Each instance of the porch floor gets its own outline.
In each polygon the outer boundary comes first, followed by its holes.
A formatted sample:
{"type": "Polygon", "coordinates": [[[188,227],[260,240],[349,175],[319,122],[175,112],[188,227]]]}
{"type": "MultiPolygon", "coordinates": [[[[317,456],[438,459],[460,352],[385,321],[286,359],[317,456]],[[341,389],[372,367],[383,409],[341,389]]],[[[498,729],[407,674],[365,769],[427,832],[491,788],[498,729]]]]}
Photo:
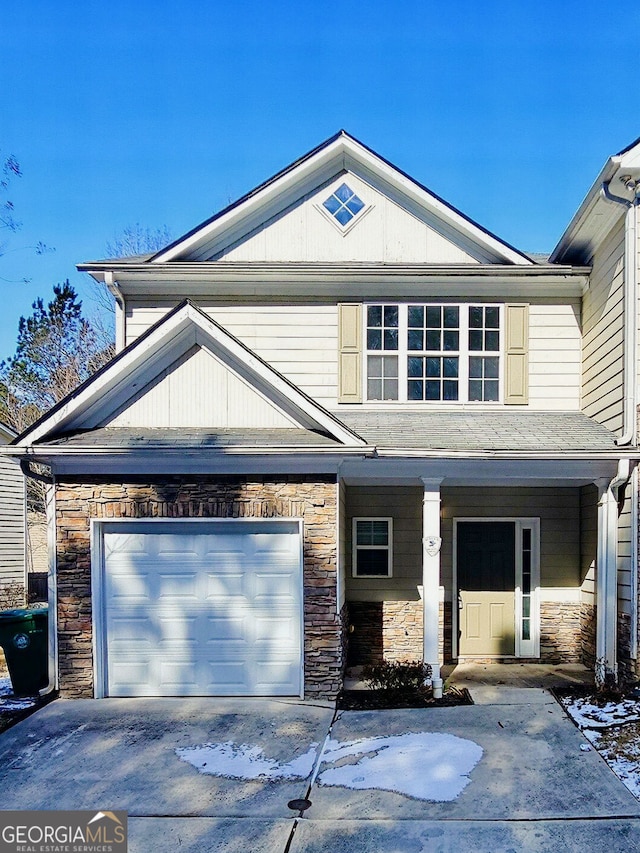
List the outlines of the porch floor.
{"type": "MultiPolygon", "coordinates": [[[[446,683],[461,688],[465,687],[472,691],[478,687],[507,688],[532,688],[545,689],[580,684],[593,684],[594,679],[593,670],[589,669],[581,664],[566,664],[562,665],[519,663],[465,663],[441,666],[441,675],[446,683]]],[[[353,667],[347,670],[344,681],[344,689],[366,689],[366,685],[361,678],[362,667],[353,667]]]]}
{"type": "Polygon", "coordinates": [[[441,668],[441,675],[449,684],[470,689],[479,686],[490,686],[494,687],[503,685],[510,688],[542,688],[559,687],[580,684],[593,684],[594,678],[593,671],[581,664],[566,664],[562,665],[519,663],[466,663],[446,665],[441,668]]]}

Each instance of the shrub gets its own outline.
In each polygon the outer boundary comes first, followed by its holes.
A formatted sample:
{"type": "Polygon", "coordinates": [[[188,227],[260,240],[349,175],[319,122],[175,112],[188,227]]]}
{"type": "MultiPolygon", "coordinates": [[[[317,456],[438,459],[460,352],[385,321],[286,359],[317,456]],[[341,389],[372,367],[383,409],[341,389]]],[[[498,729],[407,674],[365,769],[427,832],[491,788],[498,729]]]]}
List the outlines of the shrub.
{"type": "Polygon", "coordinates": [[[385,662],[378,664],[365,666],[361,675],[370,688],[396,692],[405,691],[416,691],[422,689],[426,680],[430,678],[432,673],[431,666],[420,661],[409,661],[405,662],[385,662]]]}

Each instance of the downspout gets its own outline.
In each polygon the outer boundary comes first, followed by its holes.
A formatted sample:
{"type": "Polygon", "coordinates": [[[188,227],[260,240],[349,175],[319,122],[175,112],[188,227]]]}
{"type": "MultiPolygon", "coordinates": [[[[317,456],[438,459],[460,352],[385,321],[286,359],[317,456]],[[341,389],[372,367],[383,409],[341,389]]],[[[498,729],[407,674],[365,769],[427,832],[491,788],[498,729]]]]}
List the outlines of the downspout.
{"type": "Polygon", "coordinates": [[[115,336],[116,352],[120,352],[126,346],[126,306],[124,296],[120,287],[114,276],[113,272],[107,271],[104,275],[105,284],[115,300],[115,336]]]}
{"type": "Polygon", "coordinates": [[[23,458],[20,462],[20,467],[25,477],[34,479],[47,485],[46,499],[48,560],[48,647],[49,651],[48,682],[46,686],[39,691],[41,696],[46,696],[57,689],[58,656],[57,629],[57,592],[56,569],[55,502],[55,477],[38,472],[32,469],[29,460],[23,458]]]}
{"type": "Polygon", "coordinates": [[[619,459],[617,474],[608,484],[606,480],[601,481],[599,490],[598,529],[598,549],[596,591],[596,656],[595,679],[597,685],[602,686],[610,682],[617,683],[618,679],[617,650],[617,618],[618,614],[617,599],[618,527],[618,496],[619,488],[628,481],[631,472],[629,459],[619,459]]]}

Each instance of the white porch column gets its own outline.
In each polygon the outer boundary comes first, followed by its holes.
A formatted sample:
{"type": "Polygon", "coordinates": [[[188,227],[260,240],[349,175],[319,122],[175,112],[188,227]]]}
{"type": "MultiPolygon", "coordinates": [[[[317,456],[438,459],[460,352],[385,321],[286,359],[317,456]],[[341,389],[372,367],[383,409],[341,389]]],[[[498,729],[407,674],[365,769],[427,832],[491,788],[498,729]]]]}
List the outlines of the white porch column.
{"type": "Polygon", "coordinates": [[[597,482],[599,493],[598,512],[596,604],[596,682],[602,684],[609,678],[617,679],[617,538],[618,512],[617,497],[607,480],[597,482]]]}
{"type": "Polygon", "coordinates": [[[422,478],[423,488],[423,535],[422,539],[423,549],[423,661],[431,665],[433,694],[437,698],[442,695],[442,680],[440,676],[439,645],[439,608],[441,532],[440,525],[440,486],[443,479],[434,479],[422,478]]]}

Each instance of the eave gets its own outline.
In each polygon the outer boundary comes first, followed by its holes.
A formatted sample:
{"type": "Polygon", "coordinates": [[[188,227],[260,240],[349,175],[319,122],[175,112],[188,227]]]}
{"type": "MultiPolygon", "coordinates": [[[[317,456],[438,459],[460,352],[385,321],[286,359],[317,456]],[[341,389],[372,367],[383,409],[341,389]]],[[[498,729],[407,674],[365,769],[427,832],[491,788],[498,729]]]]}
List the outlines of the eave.
{"type": "Polygon", "coordinates": [[[466,264],[438,265],[370,263],[244,263],[215,261],[166,263],[162,265],[101,263],[78,264],[78,270],[89,273],[98,281],[104,281],[107,275],[112,277],[126,296],[147,295],[175,298],[188,294],[194,296],[232,296],[236,298],[263,296],[299,296],[316,295],[329,298],[345,295],[345,287],[351,295],[376,298],[375,287],[405,288],[408,294],[413,289],[446,287],[453,296],[468,293],[491,296],[500,286],[526,293],[581,295],[588,286],[589,266],[545,264],[528,265],[466,264]]]}

